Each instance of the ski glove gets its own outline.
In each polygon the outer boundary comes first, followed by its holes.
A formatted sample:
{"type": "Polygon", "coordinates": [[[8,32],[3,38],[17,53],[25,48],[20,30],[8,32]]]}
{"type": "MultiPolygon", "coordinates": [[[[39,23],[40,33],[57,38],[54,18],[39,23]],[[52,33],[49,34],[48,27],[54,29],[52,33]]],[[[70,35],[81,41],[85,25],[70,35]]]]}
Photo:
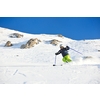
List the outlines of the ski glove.
{"type": "Polygon", "coordinates": [[[58,55],[58,53],[55,53],[55,55],[58,55]]]}
{"type": "Polygon", "coordinates": [[[57,53],[54,54],[57,55],[57,53]]]}
{"type": "Polygon", "coordinates": [[[71,48],[68,46],[66,46],[66,49],[69,50],[71,48]]]}

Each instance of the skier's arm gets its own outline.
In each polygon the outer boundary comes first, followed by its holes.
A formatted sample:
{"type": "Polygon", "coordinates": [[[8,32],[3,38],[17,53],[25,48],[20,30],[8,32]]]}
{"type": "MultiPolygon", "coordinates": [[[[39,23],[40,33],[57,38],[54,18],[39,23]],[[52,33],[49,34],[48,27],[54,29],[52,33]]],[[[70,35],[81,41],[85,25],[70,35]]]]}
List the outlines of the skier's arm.
{"type": "Polygon", "coordinates": [[[60,50],[56,53],[54,54],[57,55],[61,53],[61,50],[60,50]]]}

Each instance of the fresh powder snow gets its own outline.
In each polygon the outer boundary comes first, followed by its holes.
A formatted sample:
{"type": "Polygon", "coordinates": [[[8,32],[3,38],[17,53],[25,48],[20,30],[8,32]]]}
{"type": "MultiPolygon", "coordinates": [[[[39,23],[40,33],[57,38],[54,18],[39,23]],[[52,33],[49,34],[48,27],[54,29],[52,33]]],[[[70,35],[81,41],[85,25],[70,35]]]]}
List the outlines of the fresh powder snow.
{"type": "Polygon", "coordinates": [[[100,84],[100,39],[88,40],[73,40],[69,38],[63,36],[42,34],[33,34],[25,33],[14,30],[9,29],[0,27],[0,84],[100,84]],[[60,49],[59,46],[61,44],[68,45],[71,49],[70,48],[69,53],[72,59],[72,62],[64,64],[62,61],[62,55],[57,55],[56,58],[56,66],[53,66],[54,63],[55,65],[55,53],[60,49]],[[30,48],[20,49],[21,45],[26,44],[28,40],[36,38],[42,41],[32,47],[30,48]],[[11,33],[12,35],[14,33],[18,33],[23,35],[23,37],[19,38],[14,37],[10,37],[11,33]],[[54,45],[49,42],[54,39],[55,39],[59,41],[57,45],[54,45]],[[7,41],[11,41],[11,42],[13,45],[9,47],[5,47],[5,45],[7,41]],[[61,65],[62,63],[62,67],[61,65]]]}

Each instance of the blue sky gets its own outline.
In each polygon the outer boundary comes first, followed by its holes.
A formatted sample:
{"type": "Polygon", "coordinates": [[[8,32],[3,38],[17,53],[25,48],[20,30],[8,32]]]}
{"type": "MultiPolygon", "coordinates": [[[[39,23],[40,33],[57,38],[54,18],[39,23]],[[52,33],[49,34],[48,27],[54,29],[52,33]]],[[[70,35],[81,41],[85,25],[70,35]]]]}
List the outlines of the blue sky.
{"type": "Polygon", "coordinates": [[[24,32],[36,34],[42,34],[40,33],[46,34],[44,33],[49,34],[61,34],[69,38],[77,40],[88,39],[100,39],[100,17],[0,17],[0,27],[3,27],[12,29],[24,32]]]}

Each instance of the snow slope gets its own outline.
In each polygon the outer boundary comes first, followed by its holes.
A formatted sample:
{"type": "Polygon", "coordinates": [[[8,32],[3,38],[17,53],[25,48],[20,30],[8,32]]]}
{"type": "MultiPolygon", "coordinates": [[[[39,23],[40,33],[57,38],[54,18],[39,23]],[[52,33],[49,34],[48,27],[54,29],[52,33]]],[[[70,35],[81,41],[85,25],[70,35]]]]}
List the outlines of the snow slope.
{"type": "Polygon", "coordinates": [[[100,52],[97,50],[100,50],[100,39],[90,40],[79,40],[81,41],[74,40],[64,37],[62,38],[57,36],[57,35],[37,34],[30,34],[17,31],[4,28],[0,28],[0,84],[99,84],[100,82],[100,52]],[[56,53],[59,49],[59,45],[57,46],[55,46],[49,43],[48,41],[53,39],[56,39],[60,41],[62,41],[62,43],[71,47],[72,49],[69,50],[69,52],[73,61],[73,62],[67,64],[63,64],[63,62],[61,61],[62,57],[61,55],[58,55],[56,61],[57,66],[53,66],[55,59],[55,51],[56,53]],[[20,47],[21,45],[26,43],[30,38],[37,38],[41,40],[41,42],[33,47],[29,49],[20,49],[20,47]],[[20,38],[10,38],[9,35],[16,32],[24,35],[24,37],[20,38]],[[4,46],[7,41],[11,41],[14,45],[10,47],[4,47],[4,46]],[[91,56],[90,57],[92,58],[85,58],[87,57],[91,56]],[[64,66],[60,66],[62,63],[63,65],[64,66]]]}

